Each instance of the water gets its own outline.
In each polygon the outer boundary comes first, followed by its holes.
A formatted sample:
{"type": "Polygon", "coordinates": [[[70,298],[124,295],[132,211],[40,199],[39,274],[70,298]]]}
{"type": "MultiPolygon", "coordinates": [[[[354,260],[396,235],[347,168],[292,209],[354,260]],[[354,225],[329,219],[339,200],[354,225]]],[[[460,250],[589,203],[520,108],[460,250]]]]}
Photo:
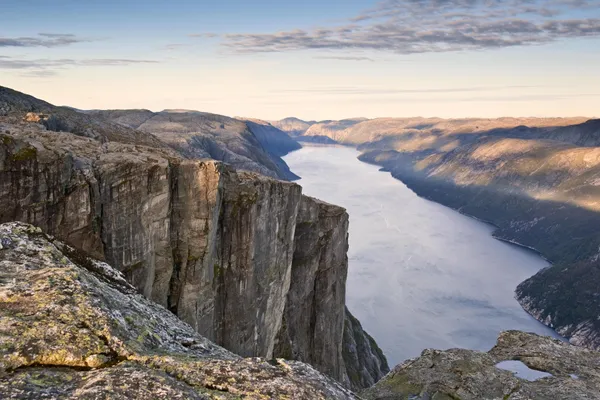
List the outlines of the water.
{"type": "Polygon", "coordinates": [[[347,305],[384,351],[391,365],[419,355],[424,348],[444,349],[457,347],[489,351],[501,330],[515,329],[556,336],[554,332],[525,313],[514,298],[514,290],[518,284],[549,264],[531,251],[494,239],[491,235],[492,227],[436,203],[420,198],[402,183],[376,167],[357,160],[358,151],[350,148],[333,146],[307,146],[284,157],[294,173],[300,175],[304,193],[344,207],[348,210],[350,217],[349,271],[347,285],[347,305]]]}
{"type": "MultiPolygon", "coordinates": [[[[535,381],[544,378],[554,376],[551,374],[546,372],[535,370],[530,368],[522,362],[517,360],[508,360],[506,361],[502,361],[495,365],[497,366],[495,367],[505,370],[513,372],[514,375],[522,379],[530,381],[535,381]]],[[[574,379],[578,379],[573,377],[573,375],[570,376],[574,379]]]]}

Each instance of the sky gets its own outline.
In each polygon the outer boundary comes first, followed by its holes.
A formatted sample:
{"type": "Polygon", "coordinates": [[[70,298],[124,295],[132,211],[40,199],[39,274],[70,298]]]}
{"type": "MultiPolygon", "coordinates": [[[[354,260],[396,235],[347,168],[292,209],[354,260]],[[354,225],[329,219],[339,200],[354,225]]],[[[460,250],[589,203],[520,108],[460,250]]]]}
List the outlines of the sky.
{"type": "Polygon", "coordinates": [[[233,116],[252,117],[273,120],[293,116],[309,120],[419,116],[429,117],[574,116],[600,117],[600,0],[305,0],[301,2],[266,0],[171,1],[105,0],[0,0],[0,84],[36,96],[54,104],[86,109],[147,108],[156,112],[165,109],[192,109],[233,116]]]}

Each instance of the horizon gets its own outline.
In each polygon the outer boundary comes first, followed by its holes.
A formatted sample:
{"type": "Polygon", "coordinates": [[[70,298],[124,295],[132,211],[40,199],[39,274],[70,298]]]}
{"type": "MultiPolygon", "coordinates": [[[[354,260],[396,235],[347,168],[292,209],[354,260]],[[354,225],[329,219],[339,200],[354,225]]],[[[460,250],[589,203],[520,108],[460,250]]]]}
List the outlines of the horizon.
{"type": "Polygon", "coordinates": [[[250,3],[239,0],[226,0],[218,3],[177,1],[166,4],[148,4],[139,0],[81,4],[71,0],[18,2],[10,0],[2,8],[6,20],[0,30],[0,84],[55,104],[85,109],[187,109],[229,116],[242,115],[272,121],[294,116],[305,121],[338,120],[352,118],[400,118],[418,115],[429,118],[596,118],[600,104],[600,50],[600,18],[600,2],[584,0],[350,0],[308,0],[301,4],[262,0],[250,3]]]}
{"type": "MultiPolygon", "coordinates": [[[[361,119],[366,121],[380,119],[428,119],[457,120],[461,119],[486,120],[516,119],[520,120],[527,119],[582,119],[593,120],[600,119],[600,117],[588,115],[560,116],[540,117],[523,115],[521,116],[512,116],[506,115],[498,117],[489,117],[485,116],[477,117],[448,117],[446,118],[433,115],[431,116],[409,115],[399,116],[378,116],[369,118],[361,116],[357,116],[343,117],[339,119],[305,119],[294,116],[289,116],[278,119],[267,119],[254,116],[240,116],[228,115],[221,113],[190,109],[171,109],[153,110],[145,107],[135,109],[119,108],[106,108],[84,109],[79,108],[66,104],[54,104],[50,102],[53,106],[69,108],[73,109],[79,112],[102,111],[122,111],[135,110],[148,111],[157,114],[162,112],[201,113],[227,117],[232,119],[236,119],[241,121],[248,120],[260,121],[269,123],[273,122],[277,122],[289,119],[294,119],[302,122],[315,124],[331,122],[336,122],[361,119]]],[[[14,88],[7,88],[26,95],[32,96],[40,100],[49,102],[45,99],[33,95],[33,94],[20,91],[14,88]]]]}

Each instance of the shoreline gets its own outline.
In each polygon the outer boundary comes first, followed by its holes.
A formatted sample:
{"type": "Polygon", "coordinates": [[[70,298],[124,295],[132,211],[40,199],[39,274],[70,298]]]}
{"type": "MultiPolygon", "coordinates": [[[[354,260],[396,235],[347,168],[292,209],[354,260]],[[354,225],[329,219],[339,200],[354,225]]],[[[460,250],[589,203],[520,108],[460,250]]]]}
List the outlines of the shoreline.
{"type": "MultiPolygon", "coordinates": [[[[399,181],[412,191],[419,197],[443,206],[465,216],[488,225],[493,228],[491,235],[494,239],[517,247],[533,253],[548,263],[549,265],[539,270],[536,274],[548,268],[552,267],[554,263],[548,259],[545,255],[535,248],[510,239],[501,237],[495,233],[501,228],[492,222],[474,216],[464,212],[459,208],[452,207],[420,194],[403,180],[396,176],[388,169],[378,164],[362,160],[360,156],[362,153],[356,158],[361,162],[378,167],[380,172],[387,172],[395,179],[399,181]]],[[[523,304],[517,297],[516,290],[519,285],[516,286],[513,292],[514,298],[521,307],[525,313],[542,325],[552,330],[558,337],[567,342],[570,342],[570,338],[562,335],[553,327],[548,325],[539,319],[525,308],[523,304]]],[[[534,273],[532,276],[526,279],[526,280],[536,275],[534,273]]]]}

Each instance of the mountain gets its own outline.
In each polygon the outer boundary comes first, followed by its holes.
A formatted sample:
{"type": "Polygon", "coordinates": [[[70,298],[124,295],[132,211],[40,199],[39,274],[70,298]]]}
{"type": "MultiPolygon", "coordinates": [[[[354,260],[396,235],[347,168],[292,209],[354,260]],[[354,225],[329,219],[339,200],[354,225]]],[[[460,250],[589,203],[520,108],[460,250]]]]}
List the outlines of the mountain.
{"type": "Polygon", "coordinates": [[[337,142],[344,142],[344,138],[342,134],[345,130],[367,120],[364,118],[355,118],[351,119],[346,119],[338,121],[324,121],[311,125],[302,136],[307,138],[312,137],[327,137],[337,142]]]}
{"type": "MultiPolygon", "coordinates": [[[[364,382],[376,381],[388,371],[385,359],[377,347],[353,349],[354,342],[363,342],[368,335],[361,329],[354,329],[351,337],[344,334],[346,322],[352,318],[345,308],[345,286],[347,271],[348,216],[344,209],[304,196],[299,185],[252,172],[240,171],[220,161],[185,157],[149,133],[107,121],[107,116],[95,112],[72,116],[89,121],[92,127],[106,127],[101,136],[50,130],[41,122],[50,118],[18,107],[8,99],[3,104],[4,115],[0,116],[0,216],[0,222],[22,221],[32,224],[94,258],[105,261],[121,272],[142,295],[172,312],[202,336],[241,356],[283,357],[305,361],[347,386],[359,387],[364,382]],[[378,358],[378,369],[365,370],[349,363],[378,358]],[[144,145],[128,143],[135,136],[145,139],[144,145]],[[348,376],[347,370],[360,371],[359,375],[348,376]],[[350,359],[343,356],[349,352],[354,354],[350,359]]],[[[204,118],[193,113],[166,112],[155,115],[151,126],[167,126],[168,132],[197,125],[214,124],[215,116],[204,118]]],[[[257,140],[241,121],[224,119],[224,125],[242,128],[242,135],[257,140]]],[[[119,118],[140,118],[141,113],[122,112],[119,118]]]]}
{"type": "Polygon", "coordinates": [[[291,137],[302,136],[312,125],[318,122],[314,121],[306,121],[293,117],[289,117],[278,121],[269,121],[272,125],[281,130],[288,133],[291,137]]]}
{"type": "Polygon", "coordinates": [[[277,128],[270,123],[259,119],[238,118],[246,123],[248,127],[261,143],[269,152],[278,156],[283,156],[293,151],[301,148],[301,145],[297,141],[293,139],[285,132],[277,128]]]}
{"type": "Polygon", "coordinates": [[[284,149],[293,150],[300,148],[298,144],[290,138],[284,144],[285,138],[276,143],[272,139],[275,134],[266,132],[257,124],[252,124],[259,136],[256,136],[246,122],[219,115],[187,110],[167,110],[156,113],[145,110],[98,110],[88,112],[101,119],[126,126],[155,136],[189,158],[210,158],[226,162],[239,169],[257,172],[267,176],[288,180],[298,179],[289,169],[280,156],[285,154],[284,149]]]}
{"type": "Polygon", "coordinates": [[[102,120],[68,107],[58,107],[29,95],[4,87],[0,86],[0,116],[3,122],[7,122],[20,124],[23,120],[44,125],[49,130],[67,132],[104,142],[109,141],[116,141],[122,143],[148,146],[167,149],[167,145],[152,135],[131,128],[126,126],[102,120]]]}
{"type": "Polygon", "coordinates": [[[354,125],[367,120],[366,118],[355,118],[338,121],[327,120],[318,122],[314,121],[307,122],[296,118],[291,117],[278,121],[271,122],[271,124],[288,133],[298,141],[325,144],[335,144],[341,141],[338,133],[354,125]]]}

